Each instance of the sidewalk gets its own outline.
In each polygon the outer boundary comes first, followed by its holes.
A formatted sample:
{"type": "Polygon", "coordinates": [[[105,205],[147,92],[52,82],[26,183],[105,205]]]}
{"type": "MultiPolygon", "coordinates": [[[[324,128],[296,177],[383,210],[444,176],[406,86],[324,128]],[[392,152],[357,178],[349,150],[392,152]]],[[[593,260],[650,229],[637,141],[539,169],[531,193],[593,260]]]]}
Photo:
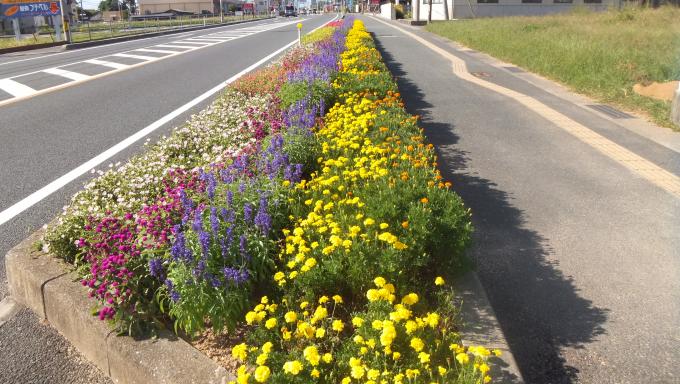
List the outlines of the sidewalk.
{"type": "Polygon", "coordinates": [[[427,137],[437,148],[443,173],[472,210],[476,233],[471,255],[476,261],[480,278],[526,383],[643,383],[671,382],[680,377],[680,255],[680,196],[677,192],[680,159],[675,138],[623,119],[615,119],[576,105],[577,96],[559,97],[514,71],[499,67],[476,52],[466,52],[433,35],[402,24],[364,17],[399,85],[409,112],[420,115],[427,137]],[[429,42],[429,47],[407,34],[413,33],[429,42]],[[470,78],[486,80],[488,87],[481,86],[470,78]],[[459,59],[456,66],[442,51],[459,59]]]}

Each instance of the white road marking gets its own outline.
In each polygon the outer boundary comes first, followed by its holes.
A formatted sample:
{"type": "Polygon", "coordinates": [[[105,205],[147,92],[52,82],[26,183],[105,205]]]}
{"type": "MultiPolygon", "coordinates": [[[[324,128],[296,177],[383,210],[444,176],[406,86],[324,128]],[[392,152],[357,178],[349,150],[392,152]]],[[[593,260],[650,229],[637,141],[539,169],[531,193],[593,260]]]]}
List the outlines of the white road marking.
{"type": "Polygon", "coordinates": [[[206,38],[203,37],[199,38],[191,38],[184,41],[196,41],[215,42],[224,42],[234,39],[232,38],[206,38]]]}
{"type": "MultiPolygon", "coordinates": [[[[0,225],[5,223],[84,174],[112,157],[193,107],[225,88],[229,84],[275,57],[298,42],[296,39],[273,52],[221,83],[139,131],[57,179],[1,212],[0,213],[0,225]]],[[[325,23],[310,32],[314,32],[327,24],[325,23]]],[[[328,22],[336,20],[337,16],[328,22]]]]}
{"type": "MultiPolygon", "coordinates": [[[[76,51],[71,51],[61,52],[45,55],[23,59],[2,63],[0,63],[0,66],[5,65],[28,61],[32,60],[41,59],[54,56],[67,54],[77,52],[81,52],[89,50],[106,48],[109,47],[124,44],[137,43],[136,39],[131,41],[126,41],[115,43],[107,44],[103,46],[98,46],[86,48],[81,48],[76,51]]],[[[166,35],[150,37],[146,38],[147,40],[151,40],[164,38],[181,36],[181,34],[176,34],[174,35],[166,35]]],[[[229,24],[222,27],[218,27],[215,29],[223,28],[227,28],[236,26],[239,24],[229,24]]],[[[250,22],[260,24],[265,22],[269,23],[269,20],[262,20],[258,21],[250,22]]],[[[196,32],[187,32],[187,34],[194,33],[196,32]]],[[[197,33],[201,31],[196,31],[197,33]]]]}
{"type": "Polygon", "coordinates": [[[84,63],[94,64],[98,65],[105,66],[116,69],[124,69],[128,67],[129,67],[129,65],[118,63],[101,60],[95,59],[91,59],[89,60],[85,60],[84,63]]]}
{"type": "Polygon", "coordinates": [[[116,53],[118,54],[108,55],[111,56],[120,57],[137,59],[142,60],[151,61],[159,59],[157,57],[138,55],[136,55],[124,53],[116,53]]]}
{"type": "Polygon", "coordinates": [[[42,71],[44,72],[70,79],[75,81],[84,80],[88,79],[90,76],[83,74],[75,72],[65,70],[58,68],[50,68],[42,71]]]}
{"type": "Polygon", "coordinates": [[[181,53],[181,51],[177,51],[167,50],[155,49],[142,48],[131,51],[133,52],[146,52],[159,53],[174,54],[181,53]]]}
{"type": "Polygon", "coordinates": [[[213,44],[215,44],[215,42],[203,42],[184,40],[177,40],[179,41],[174,41],[169,44],[195,44],[198,46],[205,46],[213,44]]]}
{"type": "Polygon", "coordinates": [[[8,78],[6,79],[0,79],[0,89],[16,97],[22,97],[31,95],[37,92],[36,90],[25,85],[8,78]]]}
{"type": "Polygon", "coordinates": [[[158,44],[160,45],[156,45],[153,47],[169,48],[173,48],[188,49],[193,50],[201,47],[191,46],[172,45],[166,44],[158,44]]]}

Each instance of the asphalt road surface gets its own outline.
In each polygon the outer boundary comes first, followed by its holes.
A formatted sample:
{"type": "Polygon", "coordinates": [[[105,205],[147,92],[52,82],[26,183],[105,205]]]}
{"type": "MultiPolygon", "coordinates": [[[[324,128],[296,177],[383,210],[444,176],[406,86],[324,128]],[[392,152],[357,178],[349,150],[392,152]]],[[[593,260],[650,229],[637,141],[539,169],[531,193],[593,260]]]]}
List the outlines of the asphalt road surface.
{"type": "MultiPolygon", "coordinates": [[[[144,128],[163,118],[298,38],[296,24],[302,22],[304,31],[309,31],[331,20],[335,15],[319,15],[311,17],[267,20],[63,52],[51,49],[0,56],[0,301],[7,295],[4,256],[8,250],[59,214],[72,195],[92,176],[89,172],[74,178],[63,176],[144,128]],[[65,180],[65,185],[43,198],[25,199],[56,180],[65,180]]],[[[81,357],[67,341],[28,310],[21,310],[0,327],[0,383],[108,383],[109,379],[81,357]]],[[[218,94],[214,94],[170,118],[147,137],[156,139],[182,123],[209,103],[218,94]]],[[[143,139],[107,159],[103,165],[123,161],[141,150],[143,139]]]]}

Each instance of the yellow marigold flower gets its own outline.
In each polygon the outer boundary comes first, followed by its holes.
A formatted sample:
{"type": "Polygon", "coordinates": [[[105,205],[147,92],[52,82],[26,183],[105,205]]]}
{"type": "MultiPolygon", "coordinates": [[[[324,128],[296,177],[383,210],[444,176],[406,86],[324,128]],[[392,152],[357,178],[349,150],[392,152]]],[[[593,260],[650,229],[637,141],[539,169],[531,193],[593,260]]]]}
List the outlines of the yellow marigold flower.
{"type": "Polygon", "coordinates": [[[350,384],[351,382],[351,378],[349,377],[344,377],[341,382],[341,384],[350,384]]]}
{"type": "Polygon", "coordinates": [[[231,353],[232,357],[237,359],[243,361],[247,358],[247,347],[246,343],[242,343],[233,347],[231,353]]]}
{"type": "Polygon", "coordinates": [[[267,329],[271,329],[275,327],[277,324],[277,319],[275,318],[270,318],[265,322],[265,326],[267,329]]]}
{"type": "Polygon", "coordinates": [[[380,374],[380,371],[376,369],[369,369],[367,373],[367,378],[371,380],[375,380],[379,378],[380,374]]]}
{"type": "Polygon", "coordinates": [[[334,320],[332,323],[332,329],[337,332],[341,332],[344,328],[344,323],[340,320],[334,320]]]}
{"type": "Polygon", "coordinates": [[[424,352],[420,352],[418,355],[419,361],[420,359],[421,364],[426,364],[430,362],[430,355],[424,352]]]}
{"type": "Polygon", "coordinates": [[[402,304],[407,305],[413,305],[417,303],[419,299],[417,294],[413,293],[409,293],[402,298],[402,304]]]}
{"type": "Polygon", "coordinates": [[[395,292],[395,288],[393,284],[389,283],[386,283],[383,288],[389,293],[392,294],[395,292]]]}
{"type": "Polygon", "coordinates": [[[425,319],[425,321],[428,325],[429,326],[434,329],[438,324],[440,319],[440,316],[436,313],[428,313],[428,314],[425,319]]]}
{"type": "Polygon", "coordinates": [[[401,357],[401,353],[399,352],[393,352],[392,354],[392,358],[395,360],[397,360],[401,357]]]}
{"type": "Polygon", "coordinates": [[[372,350],[375,346],[375,340],[372,338],[371,338],[366,341],[366,345],[370,347],[372,350]]]}
{"type": "Polygon", "coordinates": [[[246,371],[246,367],[247,366],[243,365],[238,368],[237,373],[237,383],[240,384],[247,384],[250,377],[250,374],[246,371]]]}
{"type": "Polygon", "coordinates": [[[266,342],[262,345],[261,349],[264,353],[268,353],[267,354],[271,352],[273,347],[273,343],[271,342],[266,342]]]}
{"type": "Polygon", "coordinates": [[[263,296],[261,299],[261,304],[268,304],[269,300],[267,296],[263,296]]]}
{"type": "Polygon", "coordinates": [[[332,353],[326,353],[322,356],[322,360],[326,363],[328,363],[332,362],[333,358],[331,354],[332,353]]]}
{"type": "Polygon", "coordinates": [[[502,353],[501,350],[497,349],[495,349],[491,352],[497,357],[500,357],[502,353]]]}
{"type": "Polygon", "coordinates": [[[352,320],[352,324],[356,327],[354,328],[358,328],[362,326],[364,321],[361,317],[355,316],[352,320]]]}
{"type": "Polygon", "coordinates": [[[483,382],[486,384],[486,383],[490,383],[491,381],[491,377],[487,375],[488,376],[484,376],[483,382]]]}
{"type": "Polygon", "coordinates": [[[249,325],[253,323],[255,320],[257,316],[256,312],[250,311],[246,314],[245,319],[246,321],[249,325]]]}
{"type": "Polygon", "coordinates": [[[445,283],[444,279],[440,276],[439,276],[435,278],[435,285],[440,286],[445,284],[445,283]]]}
{"type": "Polygon", "coordinates": [[[378,290],[374,289],[369,289],[367,292],[367,299],[372,302],[379,300],[381,298],[379,293],[378,290]]]}
{"type": "Polygon", "coordinates": [[[360,366],[352,366],[350,376],[356,379],[361,379],[364,375],[364,368],[360,366]]]}
{"type": "Polygon", "coordinates": [[[293,323],[298,320],[296,319],[298,318],[296,313],[293,311],[288,311],[284,316],[284,318],[285,322],[289,323],[293,323]]]}
{"type": "Polygon", "coordinates": [[[320,376],[320,372],[316,369],[313,369],[310,374],[312,377],[317,378],[320,376]]]}
{"type": "Polygon", "coordinates": [[[335,295],[332,297],[333,301],[337,304],[339,304],[343,303],[343,300],[341,296],[339,295],[335,295]]]}
{"type": "Polygon", "coordinates": [[[282,272],[280,271],[274,274],[274,280],[278,282],[279,281],[285,278],[285,274],[282,272]]]}
{"type": "Polygon", "coordinates": [[[411,348],[412,348],[417,352],[421,352],[424,347],[424,342],[419,338],[415,337],[411,339],[410,344],[411,348]]]}
{"type": "Polygon", "coordinates": [[[292,336],[292,333],[289,331],[286,330],[282,332],[282,336],[284,340],[290,340],[292,336]]]}
{"type": "Polygon", "coordinates": [[[456,360],[462,365],[464,365],[468,363],[469,361],[469,357],[467,353],[465,353],[461,352],[456,355],[456,360]]]}
{"type": "Polygon", "coordinates": [[[444,376],[446,374],[447,370],[445,367],[439,366],[438,367],[438,372],[440,376],[444,376]]]}
{"type": "Polygon", "coordinates": [[[355,337],[354,335],[353,341],[358,344],[363,344],[364,342],[364,338],[360,335],[356,335],[355,337]]]}
{"type": "Polygon", "coordinates": [[[369,226],[374,224],[375,222],[375,220],[371,218],[366,218],[368,219],[365,219],[363,223],[365,226],[369,226]]]}
{"type": "Polygon", "coordinates": [[[314,346],[307,346],[303,351],[303,355],[308,362],[313,366],[317,366],[318,365],[321,358],[318,352],[318,349],[314,346]]]}
{"type": "Polygon", "coordinates": [[[263,365],[265,364],[267,359],[268,359],[268,354],[266,353],[261,353],[256,359],[256,364],[259,365],[263,365]]]}
{"type": "Polygon", "coordinates": [[[389,224],[382,222],[384,223],[382,223],[379,225],[380,229],[384,229],[389,227],[389,224]]]}
{"type": "Polygon", "coordinates": [[[315,337],[318,338],[323,338],[325,335],[325,329],[323,328],[319,328],[316,330],[315,337]]]}
{"type": "Polygon", "coordinates": [[[490,368],[486,363],[482,363],[479,367],[480,372],[484,375],[490,370],[490,368]]]}
{"type": "Polygon", "coordinates": [[[381,330],[383,326],[383,322],[381,320],[375,319],[377,320],[373,320],[372,325],[371,323],[373,329],[380,330],[381,330]]]}
{"type": "Polygon", "coordinates": [[[382,277],[376,277],[374,280],[374,284],[379,288],[381,288],[386,284],[386,280],[382,277]]]}
{"type": "Polygon", "coordinates": [[[329,301],[329,298],[325,295],[320,298],[319,298],[318,302],[319,304],[323,304],[329,301]]]}
{"type": "Polygon", "coordinates": [[[303,368],[302,364],[298,361],[296,360],[292,360],[294,361],[288,361],[284,363],[283,368],[284,372],[288,374],[295,375],[297,375],[303,368]]]}
{"type": "Polygon", "coordinates": [[[306,301],[302,301],[304,302],[300,303],[300,309],[304,309],[310,304],[306,301]]]}

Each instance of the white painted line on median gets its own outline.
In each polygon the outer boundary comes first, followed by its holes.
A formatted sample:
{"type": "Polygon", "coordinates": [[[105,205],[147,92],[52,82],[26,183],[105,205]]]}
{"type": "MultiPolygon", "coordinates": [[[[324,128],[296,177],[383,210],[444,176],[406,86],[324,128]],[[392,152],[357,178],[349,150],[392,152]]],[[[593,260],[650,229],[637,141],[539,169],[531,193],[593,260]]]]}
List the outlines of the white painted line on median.
{"type": "Polygon", "coordinates": [[[95,59],[91,59],[89,60],[85,60],[84,63],[94,64],[108,67],[120,70],[129,67],[129,65],[118,63],[101,60],[95,59]]]}
{"type": "MultiPolygon", "coordinates": [[[[298,42],[297,39],[287,44],[263,58],[221,83],[166,115],[93,158],[74,169],[1,212],[0,213],[0,226],[71,182],[130,146],[190,109],[223,89],[231,83],[275,57],[298,42]]],[[[327,24],[327,22],[309,32],[314,32],[327,24]]],[[[336,20],[336,16],[328,22],[336,20]]]]}
{"type": "Polygon", "coordinates": [[[202,42],[186,40],[179,40],[175,41],[169,43],[171,44],[195,44],[200,47],[201,46],[205,46],[213,44],[215,44],[215,42],[202,42]]]}
{"type": "Polygon", "coordinates": [[[20,83],[10,79],[0,79],[0,89],[16,97],[22,97],[29,96],[37,92],[36,90],[32,88],[20,83]]]}
{"type": "Polygon", "coordinates": [[[170,54],[181,53],[178,51],[167,50],[155,49],[141,48],[133,51],[131,52],[142,52],[161,53],[170,54]]]}
{"type": "Polygon", "coordinates": [[[88,79],[90,76],[83,74],[75,72],[65,70],[58,68],[48,68],[50,69],[43,70],[43,72],[59,76],[70,79],[75,81],[84,80],[88,79]]]}
{"type": "Polygon", "coordinates": [[[150,61],[157,60],[158,58],[157,57],[138,55],[136,55],[124,53],[116,53],[118,54],[109,55],[111,56],[127,58],[131,58],[136,59],[150,61]]]}
{"type": "MultiPolygon", "coordinates": [[[[193,50],[201,47],[193,46],[185,46],[177,45],[163,44],[159,44],[152,47],[170,48],[174,48],[185,49],[193,50]]],[[[183,51],[178,51],[178,53],[181,53],[183,51]]]]}

